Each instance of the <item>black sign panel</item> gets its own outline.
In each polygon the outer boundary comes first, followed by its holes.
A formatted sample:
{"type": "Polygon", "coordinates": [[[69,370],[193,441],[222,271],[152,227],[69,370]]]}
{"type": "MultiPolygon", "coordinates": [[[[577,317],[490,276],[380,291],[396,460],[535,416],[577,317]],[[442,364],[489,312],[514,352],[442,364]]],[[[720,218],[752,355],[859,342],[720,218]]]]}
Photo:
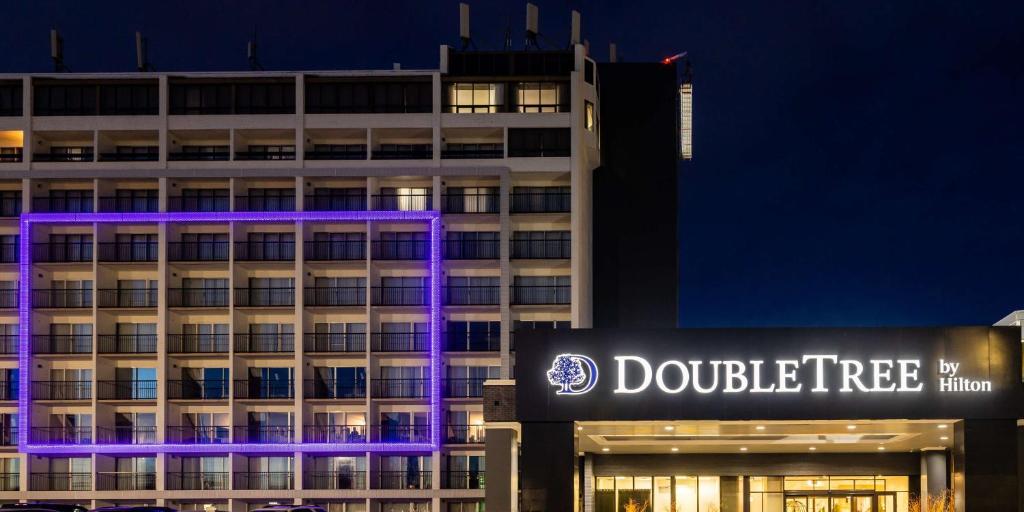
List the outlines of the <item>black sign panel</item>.
{"type": "Polygon", "coordinates": [[[605,329],[517,331],[516,376],[517,414],[520,421],[629,420],[763,420],[1020,418],[1022,414],[1021,332],[1017,327],[953,327],[949,328],[747,329],[609,330],[605,329]]]}

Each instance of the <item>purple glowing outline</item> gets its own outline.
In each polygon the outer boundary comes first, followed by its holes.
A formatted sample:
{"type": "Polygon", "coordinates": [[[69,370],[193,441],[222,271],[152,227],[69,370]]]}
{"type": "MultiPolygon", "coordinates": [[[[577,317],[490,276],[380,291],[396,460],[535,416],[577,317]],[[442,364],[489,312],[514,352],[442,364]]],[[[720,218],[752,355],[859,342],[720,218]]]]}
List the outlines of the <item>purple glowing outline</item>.
{"type": "Polygon", "coordinates": [[[19,254],[20,281],[19,294],[19,351],[18,452],[34,454],[121,453],[244,453],[331,452],[336,453],[437,451],[441,445],[441,324],[441,239],[441,222],[439,211],[356,211],[351,212],[190,212],[144,213],[26,213],[20,219],[19,254]],[[287,443],[162,444],[140,445],[99,444],[77,445],[29,444],[30,416],[31,302],[31,230],[33,223],[67,224],[71,223],[264,222],[349,222],[426,221],[430,223],[430,244],[431,258],[429,266],[430,281],[431,437],[430,443],[287,443]]]}

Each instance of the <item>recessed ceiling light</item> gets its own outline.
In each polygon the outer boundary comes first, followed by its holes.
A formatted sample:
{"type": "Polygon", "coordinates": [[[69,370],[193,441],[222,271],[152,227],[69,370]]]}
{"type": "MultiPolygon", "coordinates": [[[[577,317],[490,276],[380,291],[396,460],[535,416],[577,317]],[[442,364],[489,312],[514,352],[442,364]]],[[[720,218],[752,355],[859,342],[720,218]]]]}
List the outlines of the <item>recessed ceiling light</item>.
{"type": "Polygon", "coordinates": [[[878,449],[880,451],[884,451],[887,449],[883,446],[879,446],[878,449]]]}
{"type": "Polygon", "coordinates": [[[610,450],[611,449],[607,447],[603,447],[602,450],[604,452],[609,452],[610,450]]]}
{"type": "Polygon", "coordinates": [[[849,430],[855,430],[857,427],[857,425],[854,425],[850,424],[852,425],[847,425],[846,429],[847,428],[849,430]]]}
{"type": "Polygon", "coordinates": [[[941,435],[940,440],[946,441],[949,440],[949,437],[947,436],[942,436],[941,435]]]}
{"type": "Polygon", "coordinates": [[[673,452],[678,452],[679,450],[680,449],[676,447],[672,447],[671,450],[673,452]]]}
{"type": "Polygon", "coordinates": [[[578,426],[577,429],[578,431],[582,431],[583,429],[583,427],[582,426],[578,426]]]}
{"type": "Polygon", "coordinates": [[[809,451],[816,451],[817,449],[816,447],[812,446],[810,448],[809,446],[809,451]]]}
{"type": "Polygon", "coordinates": [[[666,425],[664,428],[664,430],[668,431],[672,431],[676,428],[675,427],[670,425],[666,425]]]}
{"type": "Polygon", "coordinates": [[[757,425],[755,428],[756,430],[761,431],[765,430],[767,428],[763,425],[757,425]]]}
{"type": "Polygon", "coordinates": [[[948,425],[946,424],[939,424],[938,427],[940,429],[947,429],[948,427],[948,425]]]}
{"type": "Polygon", "coordinates": [[[742,452],[744,452],[748,451],[748,449],[747,447],[741,447],[738,449],[742,452]]]}

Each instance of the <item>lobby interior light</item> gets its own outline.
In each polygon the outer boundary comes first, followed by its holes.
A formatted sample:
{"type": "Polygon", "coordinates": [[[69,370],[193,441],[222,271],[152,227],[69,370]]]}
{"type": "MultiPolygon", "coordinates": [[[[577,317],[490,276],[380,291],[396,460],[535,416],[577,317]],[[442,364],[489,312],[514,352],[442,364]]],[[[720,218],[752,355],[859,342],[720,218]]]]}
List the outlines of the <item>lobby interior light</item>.
{"type": "Polygon", "coordinates": [[[610,448],[606,447],[601,448],[602,452],[609,452],[610,450],[610,448]]]}
{"type": "Polygon", "coordinates": [[[738,449],[742,452],[744,452],[748,451],[748,449],[747,447],[741,447],[738,449]]]}
{"type": "Polygon", "coordinates": [[[857,425],[855,425],[851,424],[846,426],[847,430],[855,430],[857,429],[857,425]]]}
{"type": "Polygon", "coordinates": [[[673,452],[678,452],[679,450],[679,448],[677,447],[672,447],[671,450],[673,452]]]}
{"type": "Polygon", "coordinates": [[[878,449],[880,451],[884,451],[887,449],[883,446],[879,446],[878,449]]]}
{"type": "Polygon", "coordinates": [[[754,428],[759,431],[763,431],[767,428],[763,425],[758,425],[754,428]]]}
{"type": "Polygon", "coordinates": [[[666,425],[664,428],[665,431],[674,431],[675,427],[671,425],[666,425]]]}
{"type": "Polygon", "coordinates": [[[940,429],[947,429],[948,427],[948,425],[946,424],[939,424],[938,427],[940,429]]]}
{"type": "Polygon", "coordinates": [[[942,436],[941,435],[940,440],[945,441],[949,440],[949,437],[947,436],[942,436]]]}
{"type": "Polygon", "coordinates": [[[812,447],[809,447],[809,451],[815,451],[818,449],[814,446],[810,446],[812,447]]]}
{"type": "Polygon", "coordinates": [[[582,431],[583,429],[583,427],[581,426],[577,426],[577,431],[582,431]]]}

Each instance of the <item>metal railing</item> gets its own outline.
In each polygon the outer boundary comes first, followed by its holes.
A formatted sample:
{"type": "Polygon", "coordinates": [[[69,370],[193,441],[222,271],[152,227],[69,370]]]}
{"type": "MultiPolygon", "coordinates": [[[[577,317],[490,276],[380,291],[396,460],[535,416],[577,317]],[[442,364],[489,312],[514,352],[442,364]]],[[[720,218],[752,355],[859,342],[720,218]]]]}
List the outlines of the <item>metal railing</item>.
{"type": "Polygon", "coordinates": [[[168,288],[167,292],[168,304],[169,307],[227,307],[229,303],[229,288],[168,288]]]}
{"type": "Polygon", "coordinates": [[[447,286],[444,288],[445,294],[445,304],[450,305],[498,305],[500,302],[500,287],[496,285],[488,286],[447,286]]]}
{"type": "Polygon", "coordinates": [[[305,426],[303,432],[303,442],[312,443],[362,443],[367,441],[367,425],[316,425],[314,426],[305,426]]]}
{"type": "Polygon", "coordinates": [[[304,488],[320,490],[337,490],[366,489],[366,473],[359,471],[354,472],[348,471],[307,471],[304,476],[304,488]]]}
{"type": "Polygon", "coordinates": [[[450,424],[445,427],[443,434],[445,444],[481,444],[485,442],[486,435],[486,431],[483,425],[454,425],[450,424]]]}
{"type": "Polygon", "coordinates": [[[90,400],[92,397],[92,381],[32,381],[32,400],[90,400]]]}
{"type": "Polygon", "coordinates": [[[304,304],[307,306],[361,306],[366,304],[366,286],[353,286],[351,287],[308,287],[304,288],[304,304]]]}
{"type": "Polygon", "coordinates": [[[93,444],[93,431],[91,427],[31,427],[30,438],[36,443],[51,444],[70,445],[93,444]]]}
{"type": "Polygon", "coordinates": [[[354,261],[366,259],[366,244],[364,240],[347,240],[345,241],[308,241],[304,242],[304,259],[307,261],[354,261]]]}
{"type": "Polygon", "coordinates": [[[475,471],[456,471],[450,470],[444,472],[442,476],[442,488],[447,489],[485,489],[485,473],[483,470],[475,471]]]}
{"type": "Polygon", "coordinates": [[[362,352],[366,352],[366,333],[308,333],[304,334],[304,352],[311,353],[329,353],[362,352]]]}
{"type": "Polygon", "coordinates": [[[366,385],[365,381],[344,381],[333,379],[306,379],[304,382],[304,397],[314,399],[350,399],[365,398],[366,394],[366,385]]]}
{"type": "Polygon", "coordinates": [[[500,334],[496,332],[490,332],[482,334],[467,331],[461,332],[454,332],[450,331],[445,333],[445,346],[444,350],[448,352],[495,352],[500,351],[500,334]]]}
{"type": "Polygon", "coordinates": [[[429,288],[425,286],[378,286],[372,288],[372,304],[378,306],[394,306],[425,305],[429,304],[429,288]]]}
{"type": "Polygon", "coordinates": [[[186,151],[179,152],[172,152],[168,153],[168,161],[228,161],[230,158],[230,151],[210,151],[206,152],[186,151]]]}
{"type": "Polygon", "coordinates": [[[433,209],[432,200],[432,194],[409,194],[405,195],[393,194],[372,195],[372,210],[395,211],[424,211],[433,209]]]}
{"type": "Polygon", "coordinates": [[[271,444],[290,443],[294,442],[294,428],[290,426],[247,425],[246,425],[244,426],[236,426],[234,430],[234,442],[239,443],[271,444]]]}
{"type": "Polygon", "coordinates": [[[429,397],[430,391],[430,380],[423,378],[390,378],[388,379],[372,379],[372,396],[375,398],[424,398],[429,397]]]}
{"type": "Polygon", "coordinates": [[[98,352],[102,354],[135,354],[156,353],[157,349],[157,334],[136,334],[132,335],[122,334],[116,334],[114,335],[100,335],[98,338],[98,352]]]}
{"type": "Polygon", "coordinates": [[[128,153],[116,152],[102,152],[97,155],[99,156],[98,161],[103,162],[138,162],[159,161],[159,152],[153,152],[128,153]]]}
{"type": "Polygon", "coordinates": [[[371,440],[377,442],[429,442],[430,438],[430,425],[374,425],[371,429],[371,440]]]}
{"type": "Polygon", "coordinates": [[[0,263],[16,263],[19,261],[18,244],[12,243],[0,243],[0,263]]]}
{"type": "Polygon", "coordinates": [[[143,288],[139,289],[97,289],[97,298],[98,306],[102,308],[153,308],[157,307],[159,294],[157,288],[143,288]]]}
{"type": "Polygon", "coordinates": [[[250,161],[273,160],[295,160],[296,154],[294,149],[289,150],[275,151],[235,151],[234,155],[234,159],[238,161],[250,161]]]}
{"type": "Polygon", "coordinates": [[[168,426],[166,430],[166,441],[170,443],[191,444],[224,444],[230,442],[230,427],[226,426],[168,426]]]}
{"type": "Polygon", "coordinates": [[[225,400],[229,398],[230,389],[230,384],[229,380],[223,379],[201,379],[197,380],[167,380],[167,399],[196,400],[225,400]]]}
{"type": "Polygon", "coordinates": [[[97,490],[116,491],[151,491],[156,490],[156,473],[142,472],[97,472],[97,490]]]}
{"type": "Polygon", "coordinates": [[[428,259],[429,253],[429,242],[426,240],[374,240],[372,243],[372,258],[375,260],[424,260],[428,259]]]}
{"type": "Polygon", "coordinates": [[[289,490],[293,488],[293,472],[241,472],[234,474],[234,484],[233,489],[242,490],[289,490]]]}
{"type": "Polygon", "coordinates": [[[158,242],[152,242],[103,242],[99,243],[99,261],[104,262],[157,262],[159,258],[158,242]]]}
{"type": "Polygon", "coordinates": [[[3,428],[0,428],[0,446],[18,446],[18,430],[16,426],[12,425],[9,425],[3,428]]]}
{"type": "Polygon", "coordinates": [[[229,198],[225,196],[219,197],[186,197],[177,196],[168,198],[168,210],[174,212],[225,212],[230,211],[230,202],[229,198]]]}
{"type": "Polygon", "coordinates": [[[99,197],[99,207],[101,212],[122,212],[145,213],[153,213],[159,211],[159,199],[156,197],[99,197]]]}
{"type": "Polygon", "coordinates": [[[405,471],[380,471],[376,474],[376,484],[373,488],[380,489],[431,489],[431,471],[419,471],[407,470],[405,471]]]}
{"type": "Polygon", "coordinates": [[[6,354],[4,355],[17,354],[20,349],[19,336],[12,334],[6,334],[4,335],[0,335],[0,354],[6,354]]]}
{"type": "Polygon", "coordinates": [[[234,348],[235,352],[244,353],[285,353],[294,352],[294,334],[288,333],[269,333],[265,334],[245,333],[239,333],[234,335],[234,348]]]}
{"type": "Polygon", "coordinates": [[[237,261],[294,261],[295,257],[295,243],[291,241],[280,242],[235,241],[235,246],[234,259],[237,261]]]}
{"type": "Polygon", "coordinates": [[[412,144],[410,145],[404,145],[400,147],[385,147],[389,145],[382,145],[378,148],[372,149],[372,160],[396,160],[419,159],[433,159],[433,150],[430,144],[412,144]]]}
{"type": "Polygon", "coordinates": [[[367,157],[367,150],[365,145],[346,145],[344,149],[328,150],[311,150],[305,151],[305,160],[365,160],[367,157]]]}
{"type": "Polygon", "coordinates": [[[0,491],[20,491],[20,473],[15,473],[5,472],[0,474],[0,491]]]}
{"type": "Polygon", "coordinates": [[[492,240],[478,240],[470,241],[454,239],[448,239],[443,241],[444,253],[445,260],[467,260],[500,259],[500,241],[496,239],[492,240]]]}
{"type": "Polygon", "coordinates": [[[510,241],[510,257],[513,259],[569,259],[571,256],[571,239],[567,236],[563,238],[555,240],[538,240],[514,239],[510,241]]]}
{"type": "Polygon", "coordinates": [[[234,382],[234,398],[239,399],[290,399],[294,398],[294,384],[291,379],[278,381],[267,381],[255,379],[236,379],[234,382]]]}
{"type": "MultiPolygon", "coordinates": [[[[93,197],[72,197],[68,198],[56,197],[32,197],[32,208],[33,212],[46,213],[93,213],[94,207],[93,197]]],[[[87,161],[92,161],[91,154],[90,157],[87,161]]]]}
{"type": "Polygon", "coordinates": [[[510,196],[511,201],[510,206],[511,213],[567,213],[571,211],[571,192],[513,192],[510,196]]]}
{"type": "Polygon", "coordinates": [[[484,378],[446,378],[443,382],[444,396],[447,398],[475,398],[482,397],[484,378]]]}
{"type": "Polygon", "coordinates": [[[371,334],[372,345],[370,349],[374,352],[424,352],[429,350],[430,340],[429,332],[380,332],[371,334]]]}
{"type": "Polygon", "coordinates": [[[77,153],[47,152],[33,153],[32,158],[33,162],[94,162],[94,153],[90,147],[88,152],[77,153]]]}
{"type": "MultiPolygon", "coordinates": [[[[0,198],[0,217],[17,217],[21,215],[22,211],[22,199],[19,194],[15,197],[10,197],[0,198]]],[[[0,162],[2,162],[2,156],[0,156],[0,162]]]]}
{"type": "Polygon", "coordinates": [[[510,302],[514,305],[555,305],[570,304],[571,300],[571,285],[512,285],[510,289],[511,293],[510,302]]]}
{"type": "Polygon", "coordinates": [[[441,159],[489,159],[504,158],[504,149],[503,145],[497,144],[483,144],[481,145],[468,145],[461,147],[453,147],[451,144],[441,150],[441,159]]]}
{"type": "Polygon", "coordinates": [[[229,258],[230,246],[228,241],[206,241],[202,242],[168,242],[168,260],[178,262],[195,262],[218,261],[227,261],[229,258]]]}
{"type": "Polygon", "coordinates": [[[235,211],[260,212],[292,212],[296,210],[296,199],[294,195],[290,196],[273,197],[255,196],[241,196],[235,196],[235,203],[234,207],[235,211]]]}
{"type": "Polygon", "coordinates": [[[89,473],[30,473],[30,489],[34,491],[92,491],[92,475],[89,473]]]}
{"type": "Polygon", "coordinates": [[[212,490],[228,490],[230,479],[230,473],[226,472],[167,472],[165,486],[168,490],[199,490],[203,491],[212,490]]]}
{"type": "Polygon", "coordinates": [[[91,308],[93,304],[93,293],[92,289],[32,289],[32,308],[58,308],[62,309],[77,308],[91,308]]]}
{"type": "Polygon", "coordinates": [[[500,195],[496,192],[491,193],[445,194],[442,197],[442,207],[444,213],[452,213],[467,214],[474,213],[494,214],[499,213],[500,205],[500,195]]]}
{"type": "Polygon", "coordinates": [[[238,307],[275,307],[294,306],[295,287],[266,287],[264,288],[235,288],[234,304],[238,307]]]}
{"type": "Polygon", "coordinates": [[[367,198],[365,192],[360,195],[320,195],[314,194],[305,196],[304,211],[363,211],[367,210],[367,198]]]}
{"type": "Polygon", "coordinates": [[[227,353],[229,350],[229,336],[226,334],[169,334],[167,337],[167,349],[168,353],[227,353]]]}
{"type": "Polygon", "coordinates": [[[156,400],[157,394],[157,380],[142,380],[116,381],[102,380],[97,382],[98,388],[98,399],[103,400],[156,400]]]}
{"type": "Polygon", "coordinates": [[[153,444],[157,442],[156,430],[156,426],[115,426],[111,427],[97,427],[97,438],[99,443],[112,444],[153,444]]]}
{"type": "Polygon", "coordinates": [[[9,152],[0,153],[0,163],[9,163],[22,162],[24,153],[22,148],[19,147],[15,148],[4,148],[7,149],[13,149],[13,151],[9,152]]]}
{"type": "Polygon", "coordinates": [[[0,289],[0,309],[13,309],[18,307],[19,303],[19,289],[4,288],[6,289],[0,289]]]}
{"type": "Polygon", "coordinates": [[[42,335],[33,335],[32,340],[33,354],[91,354],[93,337],[91,334],[76,334],[60,335],[44,334],[42,335]]]}
{"type": "Polygon", "coordinates": [[[16,379],[12,380],[0,380],[0,401],[10,401],[19,399],[18,386],[20,382],[16,379]]]}
{"type": "Polygon", "coordinates": [[[52,243],[32,243],[32,261],[35,263],[70,263],[93,262],[93,242],[52,243]]]}

